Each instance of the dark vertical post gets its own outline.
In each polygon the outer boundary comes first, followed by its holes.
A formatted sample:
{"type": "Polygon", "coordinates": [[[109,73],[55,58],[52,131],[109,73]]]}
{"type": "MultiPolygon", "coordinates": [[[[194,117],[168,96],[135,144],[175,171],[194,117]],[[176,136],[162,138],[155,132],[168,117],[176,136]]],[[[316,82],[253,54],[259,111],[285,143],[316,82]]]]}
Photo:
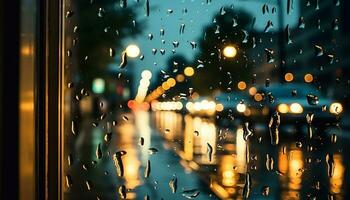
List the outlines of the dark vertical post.
{"type": "Polygon", "coordinates": [[[18,169],[19,157],[19,15],[20,12],[19,7],[19,0],[13,0],[9,1],[1,1],[0,5],[1,11],[1,29],[2,35],[1,58],[0,71],[1,69],[0,88],[0,97],[2,102],[0,115],[1,122],[0,138],[1,158],[1,186],[0,184],[1,191],[1,195],[0,199],[11,199],[15,200],[18,199],[19,179],[19,167],[18,169]]]}

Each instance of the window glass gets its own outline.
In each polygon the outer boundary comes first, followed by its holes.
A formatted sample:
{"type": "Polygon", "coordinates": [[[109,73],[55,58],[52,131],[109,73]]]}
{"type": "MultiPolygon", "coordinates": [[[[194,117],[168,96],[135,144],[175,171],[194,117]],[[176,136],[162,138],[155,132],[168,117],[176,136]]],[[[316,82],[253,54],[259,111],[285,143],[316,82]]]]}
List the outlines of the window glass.
{"type": "Polygon", "coordinates": [[[349,68],[350,60],[347,55],[350,49],[348,1],[334,0],[279,0],[183,0],[179,1],[131,0],[66,0],[64,7],[64,62],[63,66],[65,83],[64,93],[63,172],[63,199],[264,199],[349,199],[349,148],[346,144],[349,140],[349,68]]]}

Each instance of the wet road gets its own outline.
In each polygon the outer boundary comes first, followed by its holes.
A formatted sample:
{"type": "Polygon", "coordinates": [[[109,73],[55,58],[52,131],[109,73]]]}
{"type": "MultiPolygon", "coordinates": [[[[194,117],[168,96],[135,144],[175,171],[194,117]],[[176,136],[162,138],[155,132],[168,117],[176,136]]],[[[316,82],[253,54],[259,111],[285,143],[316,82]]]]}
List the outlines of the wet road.
{"type": "Polygon", "coordinates": [[[349,183],[349,175],[350,163],[346,158],[350,153],[349,147],[350,135],[348,131],[335,127],[324,130],[320,133],[313,127],[314,137],[310,139],[306,133],[293,134],[290,127],[281,127],[279,145],[271,145],[269,132],[263,124],[238,125],[223,127],[216,125],[213,119],[196,117],[168,111],[154,112],[137,111],[133,113],[126,113],[108,117],[94,126],[92,120],[84,119],[80,125],[79,134],[66,141],[70,141],[65,155],[70,161],[71,165],[66,162],[65,170],[69,180],[64,186],[66,199],[120,199],[124,195],[119,188],[124,184],[127,199],[146,199],[148,194],[149,199],[242,199],[244,196],[253,199],[350,199],[346,193],[349,183]],[[123,176],[118,175],[118,169],[112,155],[119,151],[126,151],[125,155],[121,156],[124,170],[123,176]],[[105,134],[112,132],[111,140],[106,142],[105,134]],[[112,119],[116,119],[117,123],[113,126],[112,119]],[[148,178],[147,172],[146,168],[150,169],[148,178]],[[173,186],[177,186],[176,192],[173,186]]]}

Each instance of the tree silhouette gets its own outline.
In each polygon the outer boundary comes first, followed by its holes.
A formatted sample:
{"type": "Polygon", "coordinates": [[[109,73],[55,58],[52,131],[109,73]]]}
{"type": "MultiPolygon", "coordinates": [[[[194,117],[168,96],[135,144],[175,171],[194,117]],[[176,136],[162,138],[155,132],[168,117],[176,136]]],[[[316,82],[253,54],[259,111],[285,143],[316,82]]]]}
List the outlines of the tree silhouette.
{"type": "MultiPolygon", "coordinates": [[[[242,80],[246,80],[251,72],[251,62],[246,54],[247,51],[253,47],[254,41],[253,37],[249,36],[247,29],[252,23],[252,17],[243,11],[234,10],[233,8],[221,8],[220,12],[214,16],[213,23],[204,28],[203,37],[200,39],[199,44],[200,53],[195,58],[205,66],[202,68],[198,68],[194,77],[193,78],[193,83],[196,90],[203,94],[208,94],[212,91],[209,89],[213,89],[227,90],[228,87],[235,89],[238,81],[242,80]],[[233,58],[226,58],[222,52],[224,48],[229,45],[234,46],[237,50],[237,55],[233,58]]],[[[194,62],[193,66],[197,66],[199,64],[194,62]]]]}
{"type": "Polygon", "coordinates": [[[121,47],[123,39],[130,37],[136,37],[144,27],[145,23],[142,21],[134,21],[136,20],[138,4],[125,7],[119,6],[119,1],[101,0],[96,1],[92,0],[79,0],[76,3],[77,16],[76,25],[74,33],[77,39],[76,57],[78,60],[77,64],[79,70],[80,82],[84,83],[85,87],[91,87],[91,81],[96,77],[103,77],[108,73],[106,69],[109,64],[114,63],[118,68],[121,52],[125,49],[121,47]]]}

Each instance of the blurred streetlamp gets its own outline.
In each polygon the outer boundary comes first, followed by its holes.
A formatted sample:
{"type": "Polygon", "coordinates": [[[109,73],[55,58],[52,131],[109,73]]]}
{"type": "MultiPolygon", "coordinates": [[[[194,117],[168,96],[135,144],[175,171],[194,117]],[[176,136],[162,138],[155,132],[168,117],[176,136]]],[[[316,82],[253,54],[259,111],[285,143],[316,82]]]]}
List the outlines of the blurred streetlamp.
{"type": "Polygon", "coordinates": [[[191,67],[189,66],[184,69],[184,74],[189,77],[194,75],[194,69],[191,67]]]}
{"type": "Polygon", "coordinates": [[[126,50],[125,50],[128,57],[132,57],[133,58],[137,57],[140,53],[140,50],[138,46],[133,44],[132,44],[128,46],[127,46],[126,50]]]}
{"type": "Polygon", "coordinates": [[[232,58],[236,56],[237,52],[237,50],[234,46],[228,45],[230,46],[226,46],[223,50],[223,55],[228,58],[232,58]]]}

